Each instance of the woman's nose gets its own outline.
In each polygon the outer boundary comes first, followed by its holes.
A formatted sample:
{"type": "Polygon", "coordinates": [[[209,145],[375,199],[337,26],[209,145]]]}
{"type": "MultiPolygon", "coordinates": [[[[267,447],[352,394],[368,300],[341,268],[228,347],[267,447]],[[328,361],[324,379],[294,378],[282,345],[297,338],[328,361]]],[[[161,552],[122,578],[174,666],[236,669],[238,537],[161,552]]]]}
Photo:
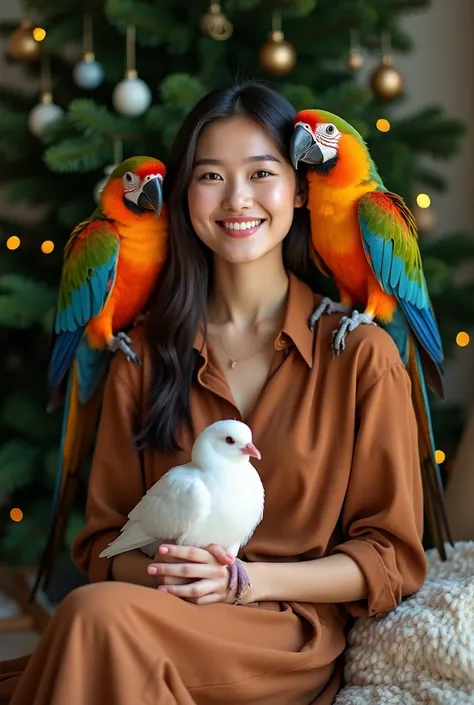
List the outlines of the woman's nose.
{"type": "Polygon", "coordinates": [[[228,182],[227,188],[224,195],[223,206],[225,210],[237,212],[246,208],[250,208],[253,204],[253,197],[250,185],[249,184],[235,181],[236,182],[228,182]]]}

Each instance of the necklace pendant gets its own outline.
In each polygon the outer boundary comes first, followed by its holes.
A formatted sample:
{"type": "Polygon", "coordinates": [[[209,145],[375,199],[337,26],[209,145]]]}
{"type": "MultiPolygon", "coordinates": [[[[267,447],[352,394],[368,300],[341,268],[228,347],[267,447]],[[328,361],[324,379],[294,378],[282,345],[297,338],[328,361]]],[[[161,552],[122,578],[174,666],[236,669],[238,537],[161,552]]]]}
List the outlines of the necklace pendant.
{"type": "Polygon", "coordinates": [[[236,367],[237,363],[238,362],[234,359],[232,357],[229,361],[229,365],[233,370],[236,367]]]}

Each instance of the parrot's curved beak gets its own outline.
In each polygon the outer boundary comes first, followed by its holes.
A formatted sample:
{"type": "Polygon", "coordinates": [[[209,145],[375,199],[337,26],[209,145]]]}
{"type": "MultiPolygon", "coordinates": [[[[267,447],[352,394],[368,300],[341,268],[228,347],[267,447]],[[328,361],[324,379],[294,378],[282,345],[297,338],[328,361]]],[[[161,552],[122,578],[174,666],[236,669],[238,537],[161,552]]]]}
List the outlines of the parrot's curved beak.
{"type": "Polygon", "coordinates": [[[308,130],[300,125],[296,125],[293,134],[290,145],[290,156],[294,168],[297,169],[300,161],[313,165],[321,164],[324,160],[324,156],[320,148],[308,130]]]}
{"type": "Polygon", "coordinates": [[[242,453],[250,456],[260,460],[261,458],[261,454],[259,450],[257,449],[253,443],[248,443],[247,445],[242,448],[242,453]]]}
{"type": "Polygon", "coordinates": [[[160,215],[163,204],[163,196],[162,181],[160,177],[156,176],[145,183],[142,189],[142,191],[138,199],[138,204],[141,208],[149,210],[154,210],[157,217],[160,215]]]}

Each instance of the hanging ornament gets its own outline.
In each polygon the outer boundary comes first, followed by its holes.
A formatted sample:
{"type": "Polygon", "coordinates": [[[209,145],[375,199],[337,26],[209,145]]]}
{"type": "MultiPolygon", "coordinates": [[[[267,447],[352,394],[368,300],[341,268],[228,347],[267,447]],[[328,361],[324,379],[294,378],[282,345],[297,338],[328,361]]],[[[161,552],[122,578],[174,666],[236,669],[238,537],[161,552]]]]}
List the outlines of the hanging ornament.
{"type": "Polygon", "coordinates": [[[346,61],[347,66],[350,70],[355,71],[359,70],[363,67],[365,62],[364,57],[359,47],[358,36],[358,30],[352,29],[350,33],[350,49],[346,61]]]}
{"type": "Polygon", "coordinates": [[[393,66],[393,62],[391,57],[390,36],[385,31],[382,35],[382,58],[381,63],[372,74],[370,82],[371,87],[376,96],[382,100],[391,100],[399,96],[403,89],[403,79],[399,71],[393,66]]]}
{"type": "Polygon", "coordinates": [[[93,51],[92,18],[90,14],[86,13],[83,19],[83,57],[81,61],[76,64],[73,70],[73,79],[78,87],[88,90],[96,89],[103,81],[104,77],[104,71],[101,63],[95,59],[95,55],[93,51]]]}
{"type": "Polygon", "coordinates": [[[135,27],[130,25],[127,29],[126,58],[126,65],[125,78],[115,86],[112,96],[112,101],[117,112],[126,117],[136,117],[141,115],[147,110],[151,103],[152,97],[150,89],[144,81],[137,77],[137,73],[135,67],[135,27]]]}
{"type": "Polygon", "coordinates": [[[94,188],[93,196],[96,204],[99,204],[100,198],[102,191],[110,176],[113,171],[123,160],[123,146],[121,140],[114,140],[114,164],[108,165],[104,168],[104,172],[105,176],[97,182],[94,188]]]}
{"type": "Polygon", "coordinates": [[[51,74],[48,54],[44,54],[42,59],[41,76],[41,96],[40,101],[31,111],[28,118],[28,125],[30,130],[35,136],[40,137],[47,126],[53,123],[61,117],[64,112],[62,108],[53,102],[51,83],[51,74]]]}
{"type": "Polygon", "coordinates": [[[221,9],[221,6],[219,2],[211,1],[208,11],[201,17],[200,26],[202,32],[209,35],[212,38],[219,41],[224,41],[230,38],[233,32],[233,26],[221,9]]]}
{"type": "Polygon", "coordinates": [[[293,45],[284,40],[284,36],[281,27],[281,11],[274,11],[272,19],[272,30],[267,41],[262,46],[259,52],[259,63],[266,72],[274,76],[283,76],[290,72],[294,67],[296,63],[296,53],[293,45]]]}
{"type": "Polygon", "coordinates": [[[34,38],[33,33],[33,25],[30,20],[24,19],[21,23],[20,27],[15,30],[10,36],[8,40],[8,53],[15,61],[30,62],[38,61],[42,53],[41,43],[34,38]]]}

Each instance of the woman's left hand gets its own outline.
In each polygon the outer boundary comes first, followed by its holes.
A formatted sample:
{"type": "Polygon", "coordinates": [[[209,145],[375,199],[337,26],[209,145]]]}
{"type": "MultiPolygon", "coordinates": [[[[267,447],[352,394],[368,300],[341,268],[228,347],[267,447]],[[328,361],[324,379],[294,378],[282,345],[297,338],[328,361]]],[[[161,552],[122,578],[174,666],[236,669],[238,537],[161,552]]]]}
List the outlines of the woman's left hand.
{"type": "Polygon", "coordinates": [[[192,579],[192,583],[179,585],[160,585],[158,589],[172,594],[195,604],[208,604],[218,602],[233,603],[235,599],[235,590],[230,590],[228,586],[229,580],[229,573],[227,566],[231,565],[235,559],[231,554],[225,552],[223,548],[215,544],[211,544],[205,548],[200,548],[170,544],[162,544],[157,552],[169,559],[175,559],[183,562],[150,563],[146,571],[151,575],[155,575],[165,579],[166,584],[166,577],[192,579]]]}

